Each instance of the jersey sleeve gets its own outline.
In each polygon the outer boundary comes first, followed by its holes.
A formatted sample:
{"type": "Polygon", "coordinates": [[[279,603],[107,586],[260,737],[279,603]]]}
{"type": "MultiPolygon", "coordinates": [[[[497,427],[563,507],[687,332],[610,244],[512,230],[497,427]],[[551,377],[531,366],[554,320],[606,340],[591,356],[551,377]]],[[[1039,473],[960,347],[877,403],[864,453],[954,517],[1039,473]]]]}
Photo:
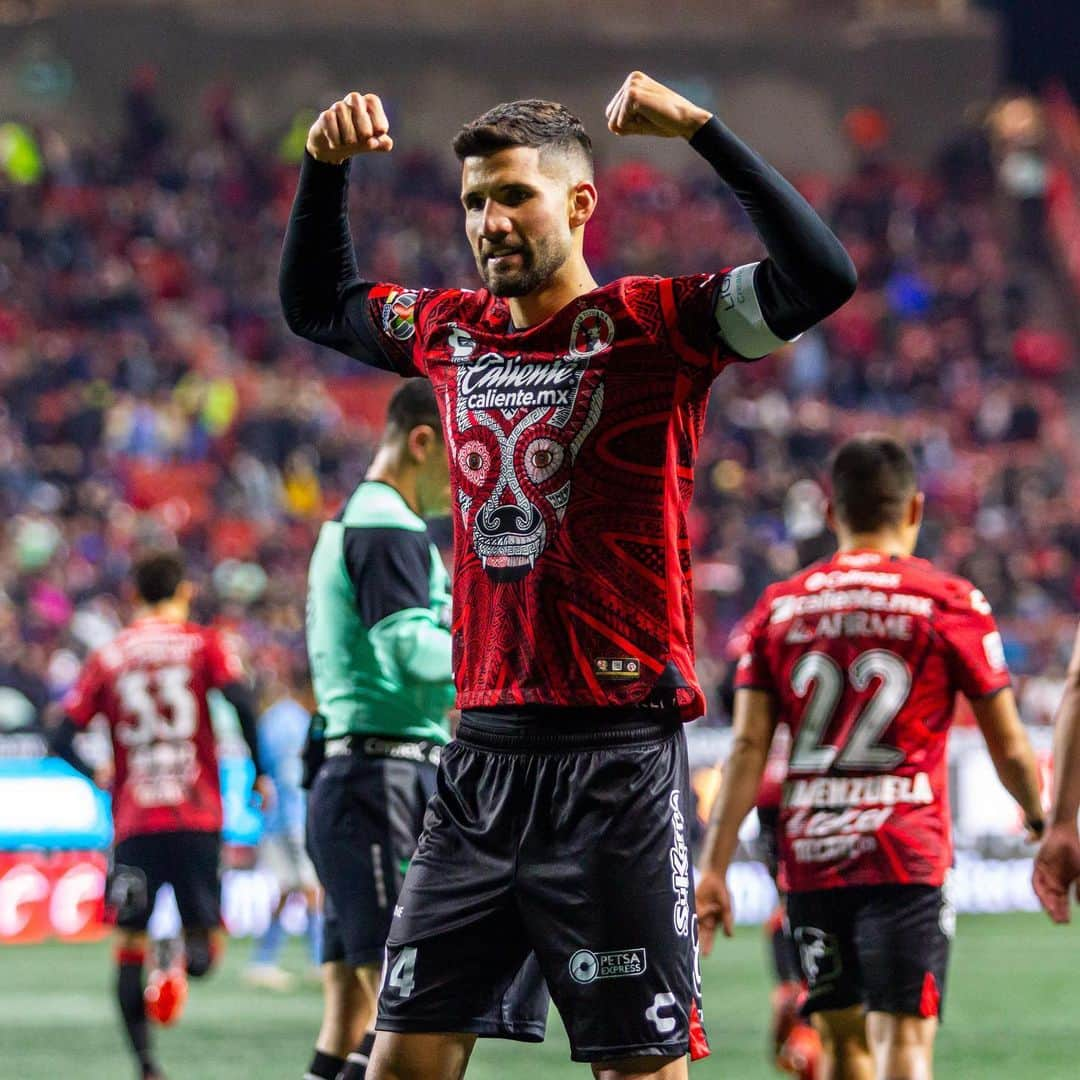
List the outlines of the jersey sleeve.
{"type": "Polygon", "coordinates": [[[427,534],[408,529],[386,528],[347,528],[344,544],[345,565],[353,587],[357,610],[376,648],[393,663],[405,681],[424,683],[448,683],[452,677],[451,636],[431,606],[431,547],[427,534]]]}
{"type": "Polygon", "coordinates": [[[955,589],[951,589],[937,621],[937,629],[946,644],[950,668],[956,685],[966,697],[973,699],[989,695],[1010,685],[1011,680],[1006,661],[1002,639],[988,602],[982,592],[965,582],[958,582],[955,589]]]}
{"type": "Polygon", "coordinates": [[[346,568],[352,586],[357,611],[364,625],[370,629],[389,616],[406,609],[430,609],[430,543],[426,533],[391,527],[363,528],[347,527],[343,542],[343,552],[346,568]]]}
{"type": "Polygon", "coordinates": [[[434,290],[417,290],[390,283],[378,283],[368,287],[363,298],[363,307],[360,316],[364,324],[362,329],[369,337],[378,353],[386,360],[385,368],[406,377],[426,375],[423,344],[425,336],[420,316],[427,301],[432,298],[434,290]]]}
{"type": "Polygon", "coordinates": [[[63,709],[68,718],[79,728],[86,728],[96,715],[104,710],[103,704],[104,672],[98,656],[94,654],[87,660],[76,682],[68,692],[63,701],[63,709]]]}
{"type": "Polygon", "coordinates": [[[734,685],[736,689],[755,689],[773,692],[774,682],[767,654],[767,632],[771,608],[770,593],[766,592],[747,618],[741,634],[741,654],[737,662],[734,685]]]}
{"type": "Polygon", "coordinates": [[[209,687],[220,688],[236,683],[245,681],[246,675],[240,656],[228,640],[226,635],[219,631],[208,630],[205,634],[205,653],[209,687]]]}
{"type": "Polygon", "coordinates": [[[715,274],[701,274],[662,280],[661,285],[664,320],[670,342],[676,353],[684,360],[717,373],[730,361],[760,359],[788,342],[770,329],[762,313],[754,282],[758,263],[751,263],[715,274]]]}

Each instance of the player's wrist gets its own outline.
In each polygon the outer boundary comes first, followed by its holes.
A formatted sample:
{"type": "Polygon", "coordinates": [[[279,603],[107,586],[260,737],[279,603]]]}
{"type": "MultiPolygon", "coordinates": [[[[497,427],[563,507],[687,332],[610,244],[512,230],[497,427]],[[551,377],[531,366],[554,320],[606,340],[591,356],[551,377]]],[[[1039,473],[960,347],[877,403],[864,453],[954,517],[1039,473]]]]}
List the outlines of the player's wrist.
{"type": "Polygon", "coordinates": [[[1075,812],[1070,815],[1052,811],[1045,824],[1045,832],[1044,837],[1051,834],[1062,836],[1074,837],[1080,835],[1077,816],[1075,812]]]}
{"type": "Polygon", "coordinates": [[[702,108],[694,106],[689,112],[683,124],[682,137],[689,141],[712,119],[714,114],[702,108]]]}
{"type": "Polygon", "coordinates": [[[305,153],[313,162],[320,166],[329,167],[339,169],[347,165],[351,159],[349,156],[341,157],[335,154],[331,156],[327,157],[325,151],[320,150],[314,146],[310,138],[305,145],[305,153]]]}
{"type": "Polygon", "coordinates": [[[1025,815],[1025,826],[1029,833],[1037,840],[1042,840],[1046,831],[1046,821],[1041,812],[1038,816],[1025,815]]]}

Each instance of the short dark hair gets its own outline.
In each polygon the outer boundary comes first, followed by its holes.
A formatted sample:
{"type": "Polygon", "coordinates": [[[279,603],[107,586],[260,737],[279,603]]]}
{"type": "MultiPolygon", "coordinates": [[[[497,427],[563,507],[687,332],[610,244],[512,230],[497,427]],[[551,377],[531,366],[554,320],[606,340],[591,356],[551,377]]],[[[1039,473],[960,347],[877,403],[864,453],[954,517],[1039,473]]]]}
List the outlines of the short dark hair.
{"type": "Polygon", "coordinates": [[[460,160],[473,156],[485,157],[504,149],[515,147],[534,147],[543,151],[557,151],[580,155],[592,176],[592,142],[580,120],[562,104],[541,99],[526,99],[497,105],[461,128],[453,141],[454,152],[460,160]]]}
{"type": "Polygon", "coordinates": [[[417,426],[426,424],[432,426],[441,439],[442,431],[435,393],[430,381],[423,378],[413,378],[406,381],[396,390],[389,403],[387,415],[387,434],[406,435],[417,426]]]}
{"type": "Polygon", "coordinates": [[[146,604],[154,605],[172,598],[184,579],[186,570],[182,555],[177,551],[154,550],[141,555],[134,564],[133,577],[138,595],[146,604]]]}
{"type": "Polygon", "coordinates": [[[854,437],[843,444],[834,455],[831,468],[832,496],[835,515],[855,533],[873,532],[881,528],[897,526],[901,523],[906,503],[917,490],[917,484],[914,463],[907,449],[895,439],[887,435],[872,433],[854,437]]]}

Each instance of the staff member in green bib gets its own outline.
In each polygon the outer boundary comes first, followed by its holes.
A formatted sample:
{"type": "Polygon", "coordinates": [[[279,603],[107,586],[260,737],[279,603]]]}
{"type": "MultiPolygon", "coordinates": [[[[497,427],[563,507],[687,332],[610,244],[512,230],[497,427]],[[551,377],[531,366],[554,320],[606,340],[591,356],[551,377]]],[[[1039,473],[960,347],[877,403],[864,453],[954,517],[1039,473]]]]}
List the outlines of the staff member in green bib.
{"type": "Polygon", "coordinates": [[[307,847],[326,892],[323,956],[324,1018],[307,1077],[352,1079],[363,1076],[373,1038],[372,1028],[385,942],[400,887],[420,833],[425,806],[434,788],[439,751],[449,739],[448,711],[453,702],[449,580],[440,556],[428,535],[425,519],[449,512],[448,463],[434,393],[427,379],[407,381],[391,399],[384,438],[364,479],[336,518],[323,524],[310,564],[307,612],[307,642],[315,696],[324,723],[325,757],[309,796],[307,847]]]}

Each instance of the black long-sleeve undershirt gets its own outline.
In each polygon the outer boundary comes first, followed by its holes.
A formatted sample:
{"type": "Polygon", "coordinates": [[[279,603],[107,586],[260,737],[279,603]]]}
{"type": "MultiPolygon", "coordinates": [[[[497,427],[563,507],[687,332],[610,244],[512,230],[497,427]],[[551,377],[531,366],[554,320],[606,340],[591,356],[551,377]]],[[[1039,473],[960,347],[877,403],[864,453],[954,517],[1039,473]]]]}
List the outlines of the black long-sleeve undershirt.
{"type": "Polygon", "coordinates": [[[65,716],[53,727],[47,730],[46,737],[51,752],[57,757],[64,761],[87,778],[93,779],[94,770],[77,751],[74,746],[74,739],[80,730],[70,718],[65,716]]]}
{"type": "Polygon", "coordinates": [[[790,340],[840,307],[854,292],[858,277],[848,253],[822,219],[784,177],[726,127],[717,117],[713,117],[690,139],[690,145],[710,163],[738,199],[764,243],[769,257],[760,263],[753,279],[762,315],[776,336],[790,340]]]}
{"type": "MultiPolygon", "coordinates": [[[[761,312],[770,329],[780,338],[791,339],[839,308],[853,294],[857,278],[851,259],[831,230],[788,181],[714,116],[694,135],[689,144],[715,168],[748,214],[769,254],[758,266],[753,280],[761,312]]],[[[286,321],[294,333],[371,364],[385,366],[380,348],[363,315],[367,283],[359,277],[348,222],[348,161],[343,166],[319,163],[306,153],[284,243],[278,286],[286,321]]]]}
{"type": "Polygon", "coordinates": [[[257,728],[257,719],[253,692],[248,687],[237,681],[221,688],[221,693],[236,711],[242,736],[249,752],[256,776],[263,775],[264,771],[258,747],[257,728]]]}
{"type": "Polygon", "coordinates": [[[279,276],[279,293],[286,321],[293,333],[375,366],[385,366],[381,350],[363,317],[368,283],[360,280],[348,220],[348,182],[350,163],[332,165],[318,162],[305,151],[299,182],[285,237],[279,276]]]}

